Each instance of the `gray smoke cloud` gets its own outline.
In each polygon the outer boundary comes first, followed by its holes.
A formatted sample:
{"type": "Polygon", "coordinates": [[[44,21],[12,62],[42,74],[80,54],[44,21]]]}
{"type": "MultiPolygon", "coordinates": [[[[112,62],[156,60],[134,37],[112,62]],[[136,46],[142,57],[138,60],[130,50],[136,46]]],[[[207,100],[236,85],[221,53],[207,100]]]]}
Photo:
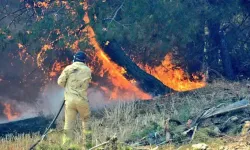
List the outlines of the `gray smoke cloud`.
{"type": "Polygon", "coordinates": [[[29,118],[33,117],[38,116],[39,112],[35,109],[33,105],[25,102],[23,101],[19,101],[11,99],[4,97],[0,97],[1,103],[1,107],[0,111],[1,111],[0,119],[0,123],[3,123],[11,121],[20,120],[27,118],[29,118]],[[11,120],[8,120],[4,112],[6,109],[4,106],[4,104],[7,104],[11,106],[9,112],[10,110],[10,114],[13,116],[17,114],[19,114],[11,120]]]}
{"type": "MultiPolygon", "coordinates": [[[[45,84],[44,91],[40,92],[38,98],[33,101],[35,101],[34,103],[30,103],[25,101],[20,101],[2,97],[0,97],[1,102],[5,102],[9,104],[11,104],[11,108],[16,112],[20,113],[19,117],[11,121],[21,120],[34,117],[43,115],[44,116],[54,116],[58,111],[62,102],[64,99],[64,89],[60,87],[55,83],[51,83],[46,85],[45,84]]],[[[88,91],[88,97],[89,103],[91,110],[95,110],[100,109],[104,107],[109,106],[118,102],[120,101],[109,100],[109,98],[105,96],[103,92],[96,88],[89,88],[88,91]]],[[[0,123],[8,122],[7,118],[2,112],[2,115],[0,115],[0,123]]],[[[64,115],[64,109],[60,114],[59,118],[62,118],[64,115]]],[[[1,104],[0,111],[3,112],[4,108],[1,104]]]]}
{"type": "Polygon", "coordinates": [[[37,110],[39,110],[39,112],[46,116],[49,115],[57,113],[58,109],[59,109],[60,105],[64,99],[64,93],[63,95],[64,89],[55,84],[47,84],[44,89],[44,91],[39,94],[37,102],[35,107],[36,107],[37,110]]]}
{"type": "MultiPolygon", "coordinates": [[[[45,115],[47,115],[56,114],[61,104],[64,99],[64,89],[55,84],[49,84],[45,86],[45,91],[39,96],[37,106],[36,106],[38,111],[39,109],[45,115]]],[[[102,108],[114,102],[114,101],[109,100],[109,99],[103,92],[96,88],[89,88],[88,91],[88,99],[90,107],[93,110],[102,108]]]]}
{"type": "Polygon", "coordinates": [[[10,121],[14,121],[19,120],[30,118],[43,115],[44,116],[48,116],[56,114],[63,100],[63,89],[58,86],[54,84],[50,84],[46,85],[43,92],[39,93],[38,99],[34,99],[35,102],[30,103],[25,101],[20,101],[4,97],[0,97],[0,101],[2,104],[0,108],[1,113],[0,118],[0,123],[8,122],[9,121],[7,118],[4,114],[4,109],[5,109],[3,104],[6,103],[11,105],[11,112],[16,112],[20,114],[18,117],[10,121]]]}

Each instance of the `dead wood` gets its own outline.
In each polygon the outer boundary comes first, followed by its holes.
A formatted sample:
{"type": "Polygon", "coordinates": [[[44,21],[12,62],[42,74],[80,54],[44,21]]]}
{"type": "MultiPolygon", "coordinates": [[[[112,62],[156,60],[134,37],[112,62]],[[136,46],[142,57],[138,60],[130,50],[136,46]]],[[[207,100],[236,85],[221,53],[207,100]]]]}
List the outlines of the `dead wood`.
{"type": "Polygon", "coordinates": [[[195,134],[197,130],[197,126],[195,126],[194,129],[190,142],[192,142],[195,136],[195,134]]]}
{"type": "Polygon", "coordinates": [[[235,102],[235,103],[230,104],[226,106],[221,106],[225,104],[221,104],[215,107],[213,107],[205,111],[198,116],[192,124],[192,127],[198,124],[202,121],[211,117],[227,113],[232,112],[238,110],[244,109],[245,108],[250,107],[250,103],[249,100],[243,99],[243,100],[235,102]]]}
{"type": "Polygon", "coordinates": [[[142,90],[155,96],[160,95],[164,95],[175,91],[166,86],[160,81],[153,76],[147,73],[136,65],[122,49],[121,45],[120,45],[114,40],[113,40],[109,42],[109,44],[104,47],[104,50],[105,52],[111,59],[113,61],[117,64],[122,67],[126,70],[126,74],[127,78],[131,79],[135,79],[142,90]]]}
{"type": "Polygon", "coordinates": [[[232,104],[230,104],[224,107],[220,108],[214,108],[210,109],[204,113],[201,117],[201,119],[206,119],[210,117],[226,113],[234,111],[241,109],[242,109],[246,108],[250,106],[249,100],[243,99],[243,100],[236,102],[232,104]]]}
{"type": "Polygon", "coordinates": [[[109,149],[109,148],[113,150],[114,149],[116,149],[117,145],[117,139],[116,135],[112,136],[114,137],[108,138],[108,140],[104,142],[89,149],[89,150],[93,150],[103,146],[107,145],[109,146],[104,149],[109,149]],[[109,144],[111,145],[108,145],[109,144]]]}
{"type": "MultiPolygon", "coordinates": [[[[213,107],[209,109],[198,115],[198,116],[192,124],[191,127],[186,130],[181,134],[186,135],[191,132],[192,132],[191,140],[190,142],[194,139],[195,133],[200,125],[201,123],[210,118],[218,116],[219,115],[221,116],[222,114],[223,119],[222,119],[219,124],[220,126],[220,130],[225,130],[223,129],[230,128],[231,123],[237,124],[238,122],[240,126],[242,122],[237,115],[230,116],[232,115],[227,116],[227,115],[229,112],[233,112],[239,110],[241,110],[250,106],[249,100],[244,99],[240,101],[238,101],[236,102],[225,106],[224,104],[221,104],[216,107],[213,107]]],[[[242,120],[246,120],[249,118],[246,118],[240,117],[244,119],[242,120]]],[[[212,123],[211,121],[211,125],[214,125],[213,121],[212,123]]],[[[214,119],[216,118],[212,118],[214,119]]]]}

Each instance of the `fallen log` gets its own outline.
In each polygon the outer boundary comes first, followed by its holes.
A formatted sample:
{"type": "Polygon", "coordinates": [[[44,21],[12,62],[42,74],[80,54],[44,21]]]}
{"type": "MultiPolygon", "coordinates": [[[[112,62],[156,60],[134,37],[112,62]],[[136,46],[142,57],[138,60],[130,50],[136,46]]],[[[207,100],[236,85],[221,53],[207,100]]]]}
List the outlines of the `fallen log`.
{"type": "MultiPolygon", "coordinates": [[[[16,121],[6,123],[2,124],[0,124],[0,137],[3,137],[7,135],[8,134],[16,135],[21,134],[27,134],[32,133],[39,132],[39,134],[43,132],[46,128],[50,122],[52,120],[44,117],[35,117],[33,118],[32,118],[16,121]]],[[[53,125],[53,128],[55,128],[55,125],[53,125]]]]}
{"type": "Polygon", "coordinates": [[[250,107],[250,103],[249,100],[245,99],[238,101],[231,104],[225,105],[223,107],[221,103],[218,107],[213,107],[205,111],[197,117],[195,121],[192,124],[190,128],[183,132],[183,133],[185,136],[188,132],[193,131],[191,140],[192,142],[193,137],[198,126],[203,126],[202,123],[203,122],[210,118],[210,119],[213,118],[212,120],[219,118],[217,119],[221,121],[213,122],[211,121],[210,127],[216,124],[216,125],[218,128],[219,132],[226,132],[230,129],[227,128],[230,128],[230,124],[232,125],[233,123],[239,125],[240,127],[243,121],[244,120],[248,120],[249,118],[250,117],[244,118],[244,116],[250,116],[248,115],[250,114],[241,112],[245,109],[250,107]],[[239,113],[238,115],[236,112],[236,111],[242,111],[237,113],[239,113]],[[236,114],[231,114],[228,113],[234,113],[236,114]],[[229,114],[228,116],[225,114],[229,114]],[[242,118],[244,119],[239,119],[242,118]]]}
{"type": "Polygon", "coordinates": [[[240,101],[238,101],[236,102],[223,107],[216,108],[216,107],[211,108],[203,113],[201,117],[199,118],[201,119],[205,119],[218,115],[223,114],[225,113],[234,111],[242,109],[249,107],[250,107],[250,103],[249,100],[244,99],[240,101]]]}
{"type": "MultiPolygon", "coordinates": [[[[168,118],[165,123],[165,128],[158,131],[153,130],[149,134],[140,139],[132,141],[126,141],[133,146],[152,145],[159,145],[162,143],[174,142],[175,143],[184,143],[191,142],[196,139],[204,136],[204,139],[211,137],[226,136],[226,134],[237,134],[241,129],[243,125],[250,121],[250,112],[248,108],[250,107],[250,100],[244,99],[230,104],[225,104],[216,106],[204,111],[197,116],[199,117],[194,117],[195,120],[192,121],[191,119],[186,122],[181,122],[177,120],[168,118]]],[[[152,109],[157,111],[157,105],[152,103],[158,103],[155,101],[151,101],[153,102],[147,105],[150,105],[152,109]]],[[[244,133],[250,132],[248,127],[241,132],[244,133]]],[[[147,108],[146,103],[143,103],[143,109],[147,108]]],[[[245,126],[249,127],[248,124],[245,126]]],[[[135,109],[138,110],[138,108],[135,109]]]]}
{"type": "Polygon", "coordinates": [[[120,45],[114,40],[111,40],[108,45],[104,46],[104,50],[105,52],[111,59],[113,61],[124,68],[125,68],[127,77],[130,78],[135,79],[137,82],[139,86],[143,91],[151,94],[154,96],[160,95],[164,95],[171,92],[175,92],[173,90],[166,86],[160,81],[153,76],[147,73],[138,67],[125,53],[122,49],[120,45]]]}

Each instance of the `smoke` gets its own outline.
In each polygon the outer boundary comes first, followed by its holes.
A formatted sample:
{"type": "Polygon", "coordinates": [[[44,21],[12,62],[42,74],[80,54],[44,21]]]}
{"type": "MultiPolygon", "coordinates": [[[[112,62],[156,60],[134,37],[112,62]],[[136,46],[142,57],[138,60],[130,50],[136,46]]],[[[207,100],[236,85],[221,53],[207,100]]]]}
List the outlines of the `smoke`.
{"type": "MultiPolygon", "coordinates": [[[[33,100],[35,101],[31,103],[24,100],[25,101],[20,101],[4,97],[0,97],[0,102],[2,103],[6,103],[10,104],[12,112],[15,112],[19,114],[18,117],[17,117],[12,120],[8,120],[6,116],[3,112],[4,112],[4,105],[0,105],[0,123],[11,121],[21,120],[38,116],[54,116],[58,111],[64,98],[64,89],[59,86],[55,83],[51,83],[46,85],[45,85],[44,89],[41,93],[40,91],[38,98],[33,100]]],[[[103,108],[107,106],[109,106],[118,102],[120,101],[115,100],[109,100],[109,99],[105,94],[105,93],[100,90],[96,88],[89,88],[88,91],[88,99],[91,110],[95,110],[103,108]]],[[[60,114],[59,118],[62,118],[64,115],[64,109],[60,114]]]]}
{"type": "MultiPolygon", "coordinates": [[[[64,89],[54,83],[55,84],[49,84],[45,86],[45,88],[44,92],[40,94],[36,105],[36,109],[40,111],[40,113],[41,113],[46,116],[49,115],[55,115],[58,111],[62,102],[64,99],[64,89]]],[[[105,94],[105,93],[96,88],[89,88],[88,91],[88,97],[89,105],[92,111],[93,110],[100,109],[115,102],[115,100],[109,100],[109,99],[105,94]]]]}
{"type": "Polygon", "coordinates": [[[0,97],[0,116],[0,123],[12,121],[26,119],[24,118],[29,118],[33,117],[38,116],[39,113],[32,106],[32,104],[26,103],[28,102],[13,100],[15,99],[11,99],[4,97],[0,97]],[[8,120],[8,118],[4,112],[5,111],[7,110],[6,106],[3,104],[6,104],[10,106],[9,108],[9,112],[8,112],[10,116],[14,116],[10,119],[12,120],[8,120]]]}
{"type": "Polygon", "coordinates": [[[59,109],[61,104],[64,99],[63,88],[62,88],[57,85],[52,83],[53,84],[49,84],[45,85],[44,91],[40,93],[38,98],[37,101],[36,106],[35,106],[38,111],[42,114],[46,116],[49,115],[53,115],[57,113],[58,109],[59,109]]]}
{"type": "MultiPolygon", "coordinates": [[[[53,115],[57,113],[63,100],[64,100],[64,89],[54,83],[53,83],[45,86],[45,88],[44,92],[39,95],[38,101],[36,107],[37,110],[41,110],[39,111],[44,115],[53,115]]],[[[88,89],[88,97],[89,105],[92,111],[93,110],[100,109],[112,104],[118,102],[117,100],[110,100],[108,96],[103,92],[97,88],[94,88],[92,87],[88,89]]]]}
{"type": "Polygon", "coordinates": [[[34,102],[31,103],[24,100],[20,101],[4,97],[0,97],[0,104],[1,102],[0,109],[0,123],[25,119],[43,115],[44,116],[49,116],[53,115],[57,112],[58,112],[61,102],[62,104],[63,98],[63,89],[58,86],[54,84],[49,84],[45,86],[44,91],[39,93],[38,99],[34,99],[34,102]],[[7,117],[4,113],[4,109],[5,110],[4,104],[6,104],[10,105],[11,110],[9,115],[18,114],[17,117],[14,118],[10,120],[9,121],[7,117]]]}
{"type": "Polygon", "coordinates": [[[109,100],[109,99],[105,94],[105,93],[96,88],[90,88],[88,91],[88,97],[89,103],[91,110],[94,110],[103,108],[108,105],[110,105],[115,102],[117,101],[113,100],[109,100]]]}

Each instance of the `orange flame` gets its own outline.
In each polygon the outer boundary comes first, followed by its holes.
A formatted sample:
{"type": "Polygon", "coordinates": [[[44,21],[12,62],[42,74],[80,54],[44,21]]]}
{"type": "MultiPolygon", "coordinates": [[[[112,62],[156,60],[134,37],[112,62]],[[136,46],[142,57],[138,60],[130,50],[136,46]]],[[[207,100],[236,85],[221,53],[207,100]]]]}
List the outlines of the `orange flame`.
{"type": "Polygon", "coordinates": [[[62,1],[62,4],[66,6],[65,7],[66,9],[70,9],[71,8],[68,2],[66,1],[62,1]]]}
{"type": "Polygon", "coordinates": [[[53,65],[51,71],[49,72],[49,76],[52,78],[57,76],[58,74],[62,72],[63,68],[64,69],[67,64],[69,64],[69,60],[68,60],[65,62],[60,62],[56,60],[53,65]]]}
{"type": "Polygon", "coordinates": [[[13,109],[10,104],[6,103],[3,103],[4,109],[3,113],[4,113],[9,121],[16,119],[19,117],[20,117],[20,113],[17,112],[13,110],[13,109]]]}
{"type": "Polygon", "coordinates": [[[47,50],[52,49],[52,45],[46,44],[42,47],[42,48],[40,52],[38,53],[37,58],[37,63],[38,67],[42,67],[42,63],[43,63],[46,57],[45,54],[47,50]]]}
{"type": "Polygon", "coordinates": [[[42,8],[48,8],[49,4],[46,2],[40,2],[40,1],[36,3],[35,6],[42,8]]]}
{"type": "Polygon", "coordinates": [[[34,61],[34,58],[28,54],[27,49],[25,46],[20,43],[18,43],[18,47],[20,50],[18,52],[20,59],[21,60],[25,63],[29,60],[27,59],[31,59],[32,61],[32,65],[34,61]]]}
{"type": "MultiPolygon", "coordinates": [[[[108,81],[112,84],[113,88],[110,88],[107,86],[96,84],[102,90],[108,95],[110,95],[110,99],[122,99],[126,100],[138,98],[143,99],[150,99],[151,97],[149,94],[145,93],[137,87],[135,79],[129,80],[125,77],[126,69],[118,65],[111,60],[108,55],[105,54],[103,50],[100,46],[96,39],[94,31],[90,24],[90,20],[88,14],[88,7],[87,0],[83,1],[85,2],[80,2],[85,12],[83,19],[87,27],[80,31],[86,33],[90,45],[94,47],[95,51],[93,55],[93,60],[95,60],[101,64],[101,68],[96,69],[94,64],[89,67],[97,73],[101,77],[107,76],[108,81]]],[[[200,88],[206,85],[204,76],[201,75],[202,79],[199,80],[199,76],[193,75],[192,74],[193,80],[180,68],[176,68],[171,61],[172,59],[171,55],[166,55],[160,66],[154,67],[154,68],[147,65],[143,67],[139,64],[146,72],[152,75],[158,79],[167,86],[177,91],[185,91],[200,88]]],[[[42,47],[41,51],[37,54],[37,65],[41,68],[44,61],[46,57],[46,51],[53,48],[51,44],[47,44],[42,47]]],[[[49,77],[56,77],[64,68],[67,63],[55,61],[50,72],[49,73],[49,77]]],[[[74,52],[80,50],[79,43],[81,40],[85,40],[86,37],[82,37],[82,39],[76,40],[71,46],[68,42],[66,47],[70,47],[74,52]]],[[[68,33],[72,34],[76,33],[72,30],[69,30],[68,33]]],[[[63,2],[63,4],[67,6],[69,2],[63,2]]],[[[59,29],[56,33],[60,34],[59,29]]]]}
{"type": "Polygon", "coordinates": [[[76,41],[72,44],[71,49],[75,52],[79,51],[80,50],[79,45],[79,41],[78,40],[76,41]]]}
{"type": "MultiPolygon", "coordinates": [[[[96,58],[102,62],[102,69],[99,73],[100,76],[103,76],[104,72],[108,74],[108,78],[114,86],[114,88],[112,91],[105,87],[101,87],[105,92],[110,94],[110,99],[120,99],[118,98],[125,99],[132,99],[136,98],[145,99],[150,99],[151,97],[149,94],[145,93],[133,84],[135,82],[132,82],[125,78],[124,75],[127,72],[124,68],[119,66],[110,60],[110,59],[104,52],[97,41],[95,37],[95,33],[93,29],[90,25],[87,25],[83,31],[87,33],[87,36],[89,40],[89,44],[93,46],[95,50],[95,54],[96,58]],[[133,93],[134,95],[131,94],[133,93]]],[[[85,14],[83,19],[86,24],[89,24],[90,20],[88,16],[88,11],[87,13],[88,6],[86,1],[84,2],[83,3],[83,9],[85,10],[85,14]]]]}
{"type": "Polygon", "coordinates": [[[169,54],[167,54],[162,62],[160,66],[154,67],[154,68],[147,65],[144,67],[140,67],[143,68],[148,73],[152,75],[162,82],[162,83],[171,88],[177,91],[186,91],[201,88],[205,86],[206,84],[204,75],[201,75],[202,79],[200,81],[199,78],[197,75],[192,75],[192,76],[194,80],[191,81],[189,76],[180,68],[178,68],[172,64],[172,56],[169,54]]]}
{"type": "Polygon", "coordinates": [[[18,48],[20,49],[24,47],[21,43],[18,43],[18,48]]]}

